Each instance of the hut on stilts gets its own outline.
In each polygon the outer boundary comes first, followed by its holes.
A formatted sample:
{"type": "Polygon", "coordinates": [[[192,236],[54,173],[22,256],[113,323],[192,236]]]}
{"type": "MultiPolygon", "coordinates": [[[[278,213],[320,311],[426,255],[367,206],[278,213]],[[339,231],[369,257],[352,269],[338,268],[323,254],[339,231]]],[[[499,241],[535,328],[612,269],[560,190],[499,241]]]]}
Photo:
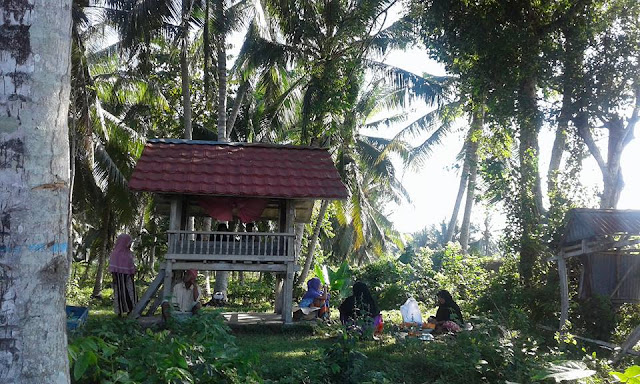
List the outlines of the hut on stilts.
{"type": "MultiPolygon", "coordinates": [[[[640,210],[631,210],[573,209],[570,213],[557,256],[551,259],[557,261],[560,280],[561,306],[560,331],[564,330],[569,314],[569,292],[566,260],[570,258],[579,258],[581,262],[581,272],[578,293],[582,299],[598,294],[608,297],[615,306],[625,303],[640,303],[640,210]]],[[[617,362],[625,353],[633,353],[634,346],[640,342],[640,324],[635,329],[621,346],[613,346],[618,352],[613,360],[617,362]]],[[[604,342],[598,342],[602,345],[609,344],[604,342]]]]}
{"type": "Polygon", "coordinates": [[[164,299],[171,295],[172,279],[175,271],[192,269],[215,271],[255,271],[276,273],[277,280],[283,281],[283,288],[276,282],[276,310],[281,309],[283,323],[290,323],[292,319],[292,295],[299,242],[295,233],[296,224],[309,222],[315,200],[346,199],[347,191],[327,150],[319,148],[269,144],[227,143],[193,140],[157,139],[148,141],[129,182],[131,190],[156,193],[157,209],[169,216],[170,222],[167,237],[168,250],[165,256],[165,262],[157,276],[131,313],[132,317],[140,317],[149,305],[146,314],[153,314],[164,299]],[[245,223],[268,220],[270,232],[249,232],[198,230],[189,227],[187,217],[208,217],[221,222],[236,220],[245,223]]]}

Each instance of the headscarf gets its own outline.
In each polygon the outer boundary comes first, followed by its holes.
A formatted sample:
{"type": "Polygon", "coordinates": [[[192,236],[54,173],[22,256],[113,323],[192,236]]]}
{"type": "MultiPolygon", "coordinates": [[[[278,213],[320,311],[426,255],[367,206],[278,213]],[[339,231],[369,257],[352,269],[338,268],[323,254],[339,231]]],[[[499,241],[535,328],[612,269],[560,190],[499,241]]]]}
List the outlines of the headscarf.
{"type": "Polygon", "coordinates": [[[372,317],[377,317],[380,313],[379,309],[368,288],[363,282],[356,282],[353,287],[353,295],[346,298],[339,307],[341,323],[346,323],[353,320],[362,315],[366,314],[372,317]]]}
{"type": "Polygon", "coordinates": [[[198,271],[194,269],[190,269],[192,270],[187,270],[186,273],[190,280],[190,281],[195,282],[196,279],[198,274],[198,271]]]}
{"type": "MultiPolygon", "coordinates": [[[[460,307],[454,301],[451,294],[446,290],[441,290],[437,293],[437,297],[444,299],[444,303],[439,305],[440,308],[444,307],[449,309],[449,314],[457,316],[457,320],[456,318],[455,321],[461,324],[464,322],[460,307]]],[[[449,318],[449,320],[455,320],[450,318],[449,318]]]]}
{"type": "Polygon", "coordinates": [[[109,272],[131,275],[135,274],[135,267],[133,258],[133,254],[130,249],[132,242],[132,238],[127,234],[120,234],[117,239],[113,250],[110,256],[109,267],[109,272]]]}
{"type": "Polygon", "coordinates": [[[315,299],[322,296],[324,292],[320,289],[321,283],[320,279],[316,277],[309,280],[308,279],[307,286],[307,291],[302,298],[303,300],[306,299],[315,299]]]}
{"type": "Polygon", "coordinates": [[[368,288],[367,285],[361,282],[356,282],[353,287],[353,294],[355,298],[356,304],[360,309],[365,311],[372,316],[376,316],[380,314],[379,309],[368,288]]]}

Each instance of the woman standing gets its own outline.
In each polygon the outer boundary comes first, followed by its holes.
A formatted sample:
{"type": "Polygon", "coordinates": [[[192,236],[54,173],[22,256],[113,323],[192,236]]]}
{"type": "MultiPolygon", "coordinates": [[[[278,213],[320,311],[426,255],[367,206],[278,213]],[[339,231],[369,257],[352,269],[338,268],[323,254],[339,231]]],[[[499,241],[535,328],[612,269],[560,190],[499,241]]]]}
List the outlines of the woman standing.
{"type": "Polygon", "coordinates": [[[114,310],[117,315],[128,314],[132,311],[137,301],[137,296],[134,283],[135,267],[132,253],[130,249],[132,242],[131,237],[127,234],[120,234],[117,239],[113,250],[110,256],[109,270],[112,274],[113,280],[114,302],[114,310]]]}

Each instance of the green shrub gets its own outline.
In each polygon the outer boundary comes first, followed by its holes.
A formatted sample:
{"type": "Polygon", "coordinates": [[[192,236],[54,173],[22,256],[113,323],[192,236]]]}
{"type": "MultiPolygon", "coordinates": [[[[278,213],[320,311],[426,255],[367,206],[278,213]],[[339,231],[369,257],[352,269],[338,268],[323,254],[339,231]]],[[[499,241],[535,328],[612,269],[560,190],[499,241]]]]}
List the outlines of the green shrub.
{"type": "Polygon", "coordinates": [[[112,320],[104,319],[90,321],[82,333],[70,339],[69,352],[73,382],[78,383],[113,382],[138,383],[230,383],[258,382],[257,376],[246,362],[239,358],[233,339],[218,313],[209,312],[182,322],[170,321],[166,329],[157,331],[149,329],[144,331],[133,321],[112,320]]]}
{"type": "Polygon", "coordinates": [[[615,329],[617,321],[616,315],[612,304],[609,298],[605,296],[597,295],[592,297],[572,302],[570,317],[571,322],[574,327],[574,333],[597,339],[606,341],[610,340],[612,334],[615,329]]]}
{"type": "Polygon", "coordinates": [[[229,281],[228,288],[228,297],[230,302],[244,306],[249,306],[263,304],[266,302],[271,302],[275,296],[275,282],[271,279],[267,279],[265,278],[261,280],[245,277],[244,283],[236,279],[229,281]]]}

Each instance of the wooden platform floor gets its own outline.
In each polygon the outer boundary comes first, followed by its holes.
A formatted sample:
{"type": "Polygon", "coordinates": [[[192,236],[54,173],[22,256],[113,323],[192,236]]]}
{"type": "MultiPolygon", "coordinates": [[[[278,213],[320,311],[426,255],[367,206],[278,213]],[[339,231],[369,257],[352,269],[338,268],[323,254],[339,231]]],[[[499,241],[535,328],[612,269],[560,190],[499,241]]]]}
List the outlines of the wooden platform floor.
{"type": "MultiPolygon", "coordinates": [[[[226,323],[233,332],[241,332],[239,333],[254,332],[281,333],[282,332],[313,333],[314,328],[318,325],[316,321],[299,321],[288,325],[284,325],[281,315],[272,313],[254,313],[224,312],[222,315],[226,323]]],[[[162,324],[161,316],[146,316],[136,319],[143,328],[149,328],[162,324]]]]}
{"type": "Polygon", "coordinates": [[[282,315],[273,313],[249,313],[227,312],[222,313],[222,314],[226,321],[230,326],[241,325],[283,325],[282,315]]]}
{"type": "MultiPolygon", "coordinates": [[[[224,312],[222,315],[226,323],[231,326],[254,325],[283,325],[282,317],[280,314],[270,313],[250,313],[228,312],[224,312]]],[[[162,321],[161,316],[143,316],[138,318],[137,320],[142,327],[146,328],[158,324],[162,321]]]]}

